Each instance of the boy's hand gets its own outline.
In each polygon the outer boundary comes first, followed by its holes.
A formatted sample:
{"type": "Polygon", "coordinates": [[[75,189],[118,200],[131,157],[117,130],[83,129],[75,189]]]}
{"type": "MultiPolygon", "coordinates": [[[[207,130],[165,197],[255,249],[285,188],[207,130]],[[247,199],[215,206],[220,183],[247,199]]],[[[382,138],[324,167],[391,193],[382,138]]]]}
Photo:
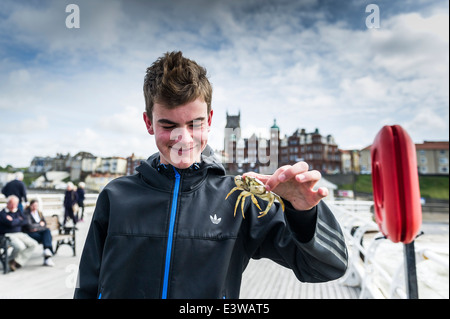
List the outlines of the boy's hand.
{"type": "Polygon", "coordinates": [[[290,202],[296,210],[309,210],[318,204],[320,200],[328,195],[328,188],[322,187],[316,190],[313,190],[314,185],[321,179],[321,173],[315,170],[308,171],[308,164],[304,162],[299,162],[292,166],[288,165],[278,168],[273,175],[264,175],[252,172],[246,173],[244,175],[252,176],[257,178],[264,183],[268,191],[272,191],[284,199],[290,202]]]}

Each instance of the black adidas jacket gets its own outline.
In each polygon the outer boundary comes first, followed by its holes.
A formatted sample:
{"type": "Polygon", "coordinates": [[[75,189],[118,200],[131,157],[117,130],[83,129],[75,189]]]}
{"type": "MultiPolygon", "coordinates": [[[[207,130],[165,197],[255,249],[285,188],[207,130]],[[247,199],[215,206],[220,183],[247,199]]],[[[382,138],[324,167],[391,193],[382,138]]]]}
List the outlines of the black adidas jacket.
{"type": "MultiPolygon", "coordinates": [[[[109,183],[99,195],[92,221],[81,258],[75,298],[238,298],[242,274],[250,259],[268,258],[293,270],[298,279],[305,282],[321,282],[336,279],[344,274],[347,264],[347,251],[340,227],[328,207],[322,201],[310,211],[297,212],[287,201],[285,213],[276,202],[267,215],[257,219],[259,209],[247,198],[245,205],[245,220],[239,210],[233,217],[235,202],[240,192],[235,192],[225,201],[226,194],[235,186],[233,177],[226,176],[222,165],[216,162],[208,146],[208,155],[202,154],[202,163],[185,170],[178,170],[171,166],[159,164],[159,155],[155,154],[137,168],[138,174],[119,178],[109,183]]],[[[258,199],[261,207],[265,209],[267,203],[258,199]]]]}

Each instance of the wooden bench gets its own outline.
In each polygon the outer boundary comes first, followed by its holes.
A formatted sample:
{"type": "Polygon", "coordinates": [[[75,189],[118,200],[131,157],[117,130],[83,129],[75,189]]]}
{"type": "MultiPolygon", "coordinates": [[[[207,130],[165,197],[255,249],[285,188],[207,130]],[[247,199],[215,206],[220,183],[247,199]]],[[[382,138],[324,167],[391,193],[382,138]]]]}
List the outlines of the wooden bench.
{"type": "Polygon", "coordinates": [[[72,247],[73,252],[73,256],[76,256],[76,230],[77,230],[75,226],[67,227],[60,224],[58,215],[46,216],[45,219],[47,226],[50,230],[52,234],[52,240],[57,242],[54,251],[55,255],[61,245],[68,245],[72,247]]]}
{"type": "MultiPolygon", "coordinates": [[[[52,239],[56,242],[56,246],[54,250],[55,255],[61,245],[68,245],[72,247],[73,252],[73,256],[76,256],[76,227],[67,227],[60,224],[59,220],[58,215],[52,215],[45,218],[46,223],[52,234],[52,239]]],[[[8,251],[11,246],[11,242],[9,238],[4,235],[0,235],[0,262],[3,267],[3,273],[6,274],[9,272],[9,260],[8,251]]]]}
{"type": "Polygon", "coordinates": [[[4,235],[0,235],[0,263],[2,264],[3,268],[3,273],[6,274],[9,272],[8,255],[8,250],[11,246],[10,243],[10,239],[6,236],[4,235]]]}

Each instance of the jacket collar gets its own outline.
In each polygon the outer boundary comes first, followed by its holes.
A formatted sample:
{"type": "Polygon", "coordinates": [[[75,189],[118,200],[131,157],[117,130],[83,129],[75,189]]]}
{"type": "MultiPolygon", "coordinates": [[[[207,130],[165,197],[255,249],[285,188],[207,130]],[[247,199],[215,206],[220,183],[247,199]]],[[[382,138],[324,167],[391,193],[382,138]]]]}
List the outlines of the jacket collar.
{"type": "Polygon", "coordinates": [[[204,180],[208,173],[218,175],[225,175],[225,169],[219,161],[210,147],[207,145],[201,155],[201,163],[195,163],[190,167],[186,169],[178,169],[169,164],[161,164],[159,152],[154,154],[140,164],[136,169],[146,183],[159,189],[165,190],[169,190],[173,188],[173,181],[175,178],[175,170],[180,174],[183,182],[182,185],[182,191],[192,190],[204,180]]]}

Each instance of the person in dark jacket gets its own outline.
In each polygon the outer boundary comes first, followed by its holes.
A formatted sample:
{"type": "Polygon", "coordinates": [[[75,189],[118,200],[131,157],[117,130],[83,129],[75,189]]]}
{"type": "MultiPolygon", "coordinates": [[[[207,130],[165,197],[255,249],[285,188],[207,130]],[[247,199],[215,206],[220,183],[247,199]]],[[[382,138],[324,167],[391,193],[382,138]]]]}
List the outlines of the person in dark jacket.
{"type": "Polygon", "coordinates": [[[23,203],[27,203],[27,194],[26,187],[23,181],[24,176],[22,172],[17,172],[15,175],[15,179],[7,183],[2,189],[2,193],[3,193],[5,197],[9,197],[10,195],[14,195],[19,198],[18,210],[19,209],[22,213],[23,211],[23,203]]]}
{"type": "Polygon", "coordinates": [[[63,205],[64,207],[64,214],[63,225],[65,225],[71,218],[75,226],[78,221],[77,217],[78,209],[78,195],[72,182],[68,182],[67,187],[65,193],[63,205]]]}
{"type": "MultiPolygon", "coordinates": [[[[206,76],[206,70],[193,61],[183,57],[181,52],[171,52],[161,57],[148,68],[144,83],[146,110],[143,115],[148,132],[154,136],[159,152],[151,156],[137,168],[137,174],[118,178],[109,183],[99,195],[81,258],[74,298],[239,298],[242,274],[250,259],[268,258],[292,270],[300,281],[321,282],[337,279],[343,275],[347,267],[347,251],[341,228],[330,210],[322,200],[329,193],[326,188],[312,189],[321,177],[318,171],[309,171],[306,163],[302,162],[277,169],[273,175],[247,174],[261,180],[265,187],[281,197],[285,205],[285,212],[278,202],[274,203],[266,215],[261,217],[261,210],[248,198],[242,207],[244,214],[234,214],[235,205],[241,192],[235,191],[225,200],[229,192],[236,186],[233,176],[227,176],[223,167],[207,144],[213,112],[211,108],[211,86],[206,76]]],[[[264,210],[268,203],[257,198],[258,205],[264,210]]]]}
{"type": "Polygon", "coordinates": [[[83,221],[84,217],[84,209],[85,191],[85,184],[84,182],[80,182],[76,191],[78,199],[77,200],[79,208],[79,215],[77,215],[77,220],[79,221],[83,221]]]}

